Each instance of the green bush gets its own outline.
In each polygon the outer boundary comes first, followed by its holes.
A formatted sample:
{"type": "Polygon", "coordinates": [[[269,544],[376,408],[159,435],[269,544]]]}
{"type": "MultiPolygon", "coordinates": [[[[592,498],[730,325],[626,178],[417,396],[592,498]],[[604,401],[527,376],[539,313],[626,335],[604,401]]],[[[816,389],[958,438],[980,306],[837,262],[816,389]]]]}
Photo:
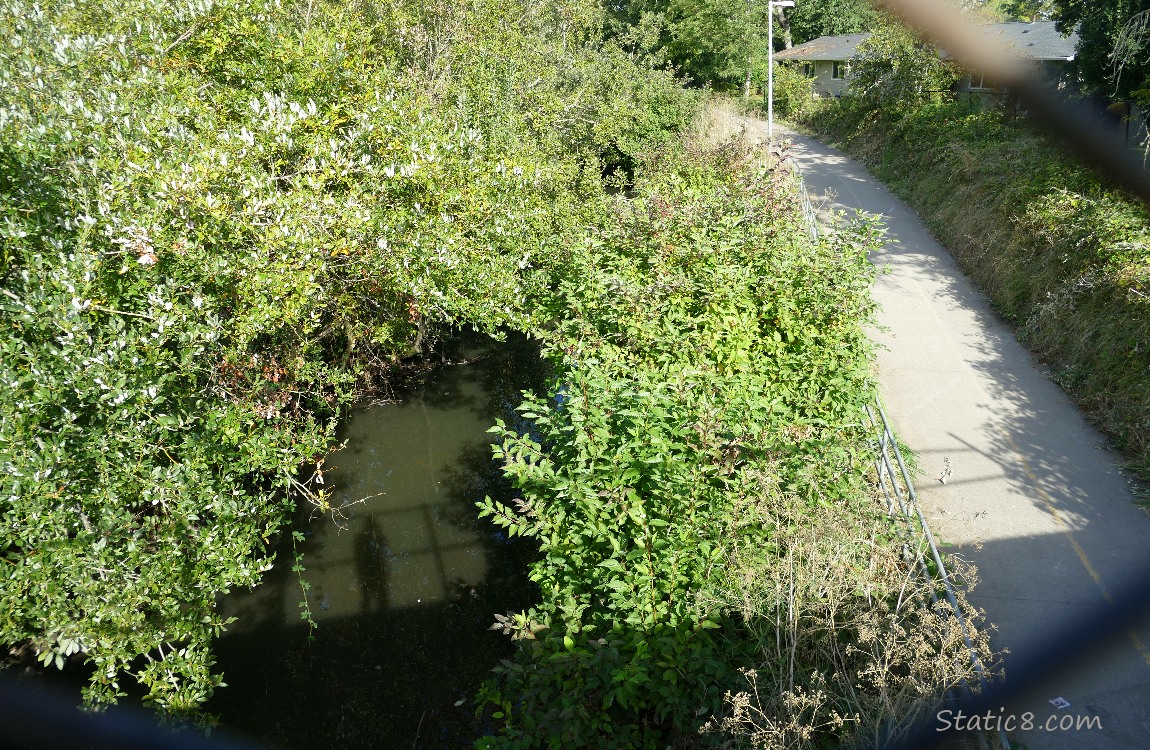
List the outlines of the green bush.
{"type": "Polygon", "coordinates": [[[934,44],[915,35],[901,25],[888,24],[879,28],[858,46],[856,53],[850,62],[850,95],[864,101],[867,106],[889,108],[908,107],[941,100],[960,76],[960,69],[954,62],[940,59],[937,48],[934,44]]]}
{"type": "Polygon", "coordinates": [[[134,691],[168,714],[193,714],[221,682],[212,671],[211,641],[224,627],[215,598],[233,587],[256,585],[271,563],[271,543],[299,501],[328,509],[316,462],[327,452],[334,425],[366,371],[385,376],[398,360],[431,346],[438,333],[454,325],[533,330],[538,310],[603,192],[586,168],[613,147],[628,154],[668,134],[688,116],[693,96],[678,97],[673,78],[631,66],[607,86],[604,72],[617,60],[598,43],[593,4],[573,0],[542,14],[534,4],[500,0],[461,6],[444,3],[183,2],[78,0],[40,5],[3,0],[0,9],[0,255],[0,468],[0,644],[30,646],[44,665],[83,659],[92,670],[86,699],[99,706],[134,691]]]}
{"type": "MultiPolygon", "coordinates": [[[[773,87],[774,93],[774,114],[778,117],[785,119],[797,118],[814,100],[814,79],[802,73],[797,66],[789,64],[780,64],[775,66],[773,87]]],[[[760,81],[766,92],[766,72],[755,78],[760,81]]]]}
{"type": "Polygon", "coordinates": [[[213,670],[212,641],[225,627],[215,600],[233,587],[256,585],[272,563],[271,545],[300,501],[330,510],[320,464],[337,421],[365,375],[383,376],[452,326],[523,330],[547,337],[561,377],[553,399],[527,399],[542,440],[506,433],[502,449],[510,475],[525,489],[523,508],[483,507],[544,547],[534,571],[545,601],[506,626],[534,643],[483,696],[508,743],[613,730],[623,746],[696,731],[704,713],[725,711],[723,688],[744,685],[736,667],[758,668],[768,636],[730,601],[738,592],[725,572],[773,562],[804,507],[864,508],[865,464],[859,409],[872,393],[863,324],[870,312],[867,231],[809,242],[785,175],[751,168],[738,147],[702,155],[672,139],[701,99],[601,38],[601,7],[591,0],[361,3],[120,0],[73,0],[40,5],[0,0],[0,255],[0,569],[0,644],[28,646],[45,666],[83,660],[91,670],[85,698],[97,707],[133,692],[168,715],[193,716],[222,681],[213,670]],[[602,164],[634,169],[636,200],[608,199],[599,176],[602,164]],[[778,521],[747,511],[749,495],[789,500],[778,521]],[[732,547],[745,541],[766,559],[732,547]]]}
{"type": "MultiPolygon", "coordinates": [[[[861,416],[873,393],[869,343],[862,328],[874,309],[869,294],[873,271],[865,256],[877,239],[869,226],[811,241],[787,171],[758,168],[740,148],[729,144],[709,153],[684,144],[643,163],[634,198],[608,205],[594,234],[577,249],[550,311],[556,326],[546,342],[558,376],[553,393],[528,397],[519,410],[535,426],[527,435],[499,426],[505,471],[523,494],[513,507],[486,499],[480,508],[511,534],[537,539],[542,553],[530,572],[542,595],[536,608],[503,617],[493,626],[515,636],[521,649],[481,691],[481,707],[499,731],[480,747],[690,747],[749,739],[753,723],[793,728],[795,746],[823,747],[860,727],[869,729],[957,678],[929,665],[961,663],[938,654],[965,654],[961,638],[945,645],[938,622],[926,623],[917,607],[899,607],[899,554],[867,483],[873,457],[861,416]],[[745,713],[748,679],[779,686],[779,698],[753,699],[757,717],[745,713]],[[889,642],[837,652],[826,644],[868,642],[865,632],[890,632],[889,642]],[[802,655],[796,663],[774,656],[783,639],[802,655]],[[776,623],[791,617],[813,626],[782,633],[776,623]],[[907,679],[860,680],[859,674],[886,675],[889,664],[907,679]],[[874,580],[864,574],[881,557],[883,574],[874,580]],[[860,527],[877,544],[852,544],[860,527]],[[828,587],[826,572],[841,566],[842,577],[828,587]]],[[[928,602],[927,590],[907,595],[928,602]]]]}

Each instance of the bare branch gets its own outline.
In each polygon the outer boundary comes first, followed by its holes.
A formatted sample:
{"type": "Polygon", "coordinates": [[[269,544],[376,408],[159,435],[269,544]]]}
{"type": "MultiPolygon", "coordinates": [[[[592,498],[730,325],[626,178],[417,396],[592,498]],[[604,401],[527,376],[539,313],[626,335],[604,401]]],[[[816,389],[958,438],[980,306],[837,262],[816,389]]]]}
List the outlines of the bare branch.
{"type": "Polygon", "coordinates": [[[179,37],[164,50],[162,56],[166,58],[177,46],[186,41],[203,25],[204,21],[203,18],[192,25],[179,37]]]}

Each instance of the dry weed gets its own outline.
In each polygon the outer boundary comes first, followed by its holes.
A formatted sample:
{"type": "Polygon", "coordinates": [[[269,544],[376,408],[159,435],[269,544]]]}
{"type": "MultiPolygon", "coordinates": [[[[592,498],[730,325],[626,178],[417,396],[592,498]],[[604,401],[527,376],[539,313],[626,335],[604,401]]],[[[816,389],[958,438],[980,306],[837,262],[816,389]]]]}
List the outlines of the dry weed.
{"type": "Polygon", "coordinates": [[[701,109],[692,128],[692,136],[689,140],[706,148],[713,148],[732,140],[740,140],[748,136],[748,123],[753,121],[740,113],[736,104],[719,96],[710,96],[701,109]]]}
{"type": "MultiPolygon", "coordinates": [[[[745,672],[746,689],[726,696],[728,712],[711,720],[703,731],[723,738],[724,746],[790,749],[824,747],[829,740],[874,746],[893,740],[938,703],[945,692],[966,683],[977,685],[978,678],[971,661],[972,651],[984,666],[992,660],[986,633],[969,628],[969,649],[962,630],[934,580],[924,580],[907,561],[889,519],[874,506],[808,506],[764,484],[759,496],[747,499],[743,522],[777,528],[776,543],[768,550],[738,550],[729,561],[731,601],[725,603],[738,611],[760,645],[761,665],[745,672]]],[[[982,619],[959,591],[959,604],[969,621],[982,619]]],[[[957,576],[969,586],[974,582],[974,570],[962,565],[957,576]]]]}

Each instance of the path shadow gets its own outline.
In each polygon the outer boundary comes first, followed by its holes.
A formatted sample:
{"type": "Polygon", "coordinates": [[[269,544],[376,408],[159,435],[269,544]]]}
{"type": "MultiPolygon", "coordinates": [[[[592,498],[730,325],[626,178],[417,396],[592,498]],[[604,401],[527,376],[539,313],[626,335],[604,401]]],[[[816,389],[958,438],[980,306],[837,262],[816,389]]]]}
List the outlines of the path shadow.
{"type": "MultiPolygon", "coordinates": [[[[984,584],[971,596],[1000,628],[996,643],[1019,651],[1036,643],[1057,643],[1060,632],[1068,648],[1084,637],[1077,616],[1104,618],[1105,599],[1150,570],[1150,518],[1136,506],[1118,457],[1017,339],[1012,330],[962,272],[957,262],[929,236],[916,215],[877,183],[861,188],[869,176],[862,166],[805,138],[796,137],[796,156],[814,193],[831,185],[847,187],[834,199],[843,209],[882,213],[890,223],[890,243],[871,258],[878,265],[889,265],[893,272],[875,283],[888,303],[890,327],[875,337],[899,348],[898,358],[887,357],[888,377],[899,384],[900,413],[890,410],[895,427],[918,455],[921,473],[916,482],[925,512],[942,537],[963,542],[960,551],[978,566],[984,584]]],[[[1133,696],[1144,703],[1150,692],[1150,666],[1135,641],[1118,639],[1123,656],[1105,664],[1081,664],[1073,680],[1087,693],[1110,696],[1115,721],[1125,722],[1127,732],[1150,730],[1144,713],[1125,703],[1133,696]]],[[[1101,746],[1078,739],[1078,744],[1047,736],[1042,747],[1101,746]]],[[[1061,657],[1053,645],[1041,656],[1051,661],[1061,657]]],[[[1051,682],[1043,690],[1062,689],[1051,682]]],[[[1143,627],[1143,645],[1150,635],[1143,627]]]]}

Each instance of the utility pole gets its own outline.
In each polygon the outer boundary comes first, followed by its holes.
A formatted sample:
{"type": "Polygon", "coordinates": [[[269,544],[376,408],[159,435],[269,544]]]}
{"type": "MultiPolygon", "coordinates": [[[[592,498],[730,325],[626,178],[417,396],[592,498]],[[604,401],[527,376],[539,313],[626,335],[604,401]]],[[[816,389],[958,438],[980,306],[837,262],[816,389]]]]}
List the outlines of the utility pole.
{"type": "Polygon", "coordinates": [[[768,7],[768,92],[768,139],[773,138],[773,17],[775,8],[794,7],[794,0],[769,0],[768,7]]]}

